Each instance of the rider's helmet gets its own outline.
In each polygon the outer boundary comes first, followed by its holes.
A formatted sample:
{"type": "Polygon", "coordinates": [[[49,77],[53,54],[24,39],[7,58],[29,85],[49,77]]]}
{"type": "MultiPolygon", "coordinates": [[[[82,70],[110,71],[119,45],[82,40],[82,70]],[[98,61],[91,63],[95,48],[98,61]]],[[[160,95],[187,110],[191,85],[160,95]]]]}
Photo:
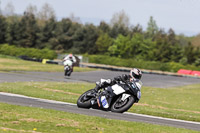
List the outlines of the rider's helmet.
{"type": "Polygon", "coordinates": [[[71,54],[69,54],[69,59],[72,60],[73,55],[71,54]]]}
{"type": "Polygon", "coordinates": [[[140,69],[134,68],[132,70],[131,68],[130,75],[132,79],[136,79],[140,80],[142,76],[142,73],[140,69]]]}

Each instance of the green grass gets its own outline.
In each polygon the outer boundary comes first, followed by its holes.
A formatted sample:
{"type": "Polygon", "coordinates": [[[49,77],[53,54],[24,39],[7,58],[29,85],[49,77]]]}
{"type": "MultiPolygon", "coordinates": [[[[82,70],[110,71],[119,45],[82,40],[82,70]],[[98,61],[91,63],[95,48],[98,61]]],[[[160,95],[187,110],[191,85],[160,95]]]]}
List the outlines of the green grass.
{"type": "Polygon", "coordinates": [[[30,107],[26,107],[6,104],[0,102],[0,132],[5,133],[9,132],[10,133],[24,132],[43,133],[100,133],[131,133],[135,132],[144,133],[170,133],[174,132],[179,133],[197,133],[197,131],[190,130],[165,126],[155,125],[143,123],[123,121],[121,120],[114,120],[103,118],[70,113],[60,111],[30,107]]]}
{"type": "MultiPolygon", "coordinates": [[[[200,108],[199,104],[200,98],[200,92],[199,90],[200,86],[198,83],[197,85],[193,85],[181,87],[163,89],[159,88],[145,87],[142,88],[142,97],[138,104],[134,104],[134,106],[128,111],[131,112],[166,117],[200,122],[200,108]]],[[[80,95],[87,90],[94,88],[96,84],[86,83],[75,83],[53,82],[19,82],[15,83],[0,83],[0,92],[6,92],[20,94],[28,96],[41,98],[54,100],[75,103],[80,95]]]]}
{"type": "MultiPolygon", "coordinates": [[[[53,72],[64,72],[64,67],[62,65],[48,64],[44,64],[37,62],[28,61],[22,60],[18,58],[15,57],[5,56],[0,55],[0,71],[36,71],[53,72]]],[[[90,68],[86,68],[74,67],[74,71],[76,72],[89,71],[94,71],[98,69],[90,68]]]]}

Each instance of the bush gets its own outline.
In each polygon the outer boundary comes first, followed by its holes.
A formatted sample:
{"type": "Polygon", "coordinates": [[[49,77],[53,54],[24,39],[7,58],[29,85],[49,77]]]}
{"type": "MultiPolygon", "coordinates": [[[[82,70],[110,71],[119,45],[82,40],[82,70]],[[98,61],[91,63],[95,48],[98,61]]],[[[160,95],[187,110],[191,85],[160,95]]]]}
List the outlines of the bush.
{"type": "Polygon", "coordinates": [[[132,68],[134,67],[142,69],[155,70],[167,71],[172,72],[176,72],[180,69],[186,69],[195,70],[199,70],[200,68],[193,65],[182,65],[181,63],[171,62],[165,63],[153,61],[136,60],[134,59],[125,59],[114,57],[112,57],[104,55],[84,55],[84,56],[89,58],[89,62],[92,63],[102,64],[109,65],[120,66],[124,67],[128,67],[132,68]]]}
{"type": "Polygon", "coordinates": [[[24,48],[13,46],[14,45],[2,44],[4,45],[0,45],[0,54],[4,55],[17,56],[27,56],[31,58],[42,59],[46,58],[47,59],[53,59],[57,57],[57,55],[54,51],[47,49],[41,49],[43,50],[32,48],[24,48]]]}

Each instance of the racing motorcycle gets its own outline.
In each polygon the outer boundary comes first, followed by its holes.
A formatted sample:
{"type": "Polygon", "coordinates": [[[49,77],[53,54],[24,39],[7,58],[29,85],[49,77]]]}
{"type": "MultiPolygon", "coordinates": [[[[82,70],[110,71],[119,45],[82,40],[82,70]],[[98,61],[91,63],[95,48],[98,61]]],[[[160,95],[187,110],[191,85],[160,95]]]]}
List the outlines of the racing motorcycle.
{"type": "Polygon", "coordinates": [[[68,60],[67,59],[64,63],[63,61],[64,67],[64,75],[66,76],[70,76],[72,72],[72,63],[73,65],[72,61],[68,60]]]}
{"type": "Polygon", "coordinates": [[[85,92],[78,98],[77,102],[77,106],[80,108],[89,108],[100,109],[113,112],[122,113],[128,110],[133,104],[138,102],[140,100],[141,96],[141,90],[142,82],[140,81],[129,81],[127,82],[123,82],[117,83],[113,85],[101,89],[97,92],[93,89],[91,89],[85,92]]]}
{"type": "Polygon", "coordinates": [[[70,76],[72,72],[72,68],[71,67],[67,65],[67,66],[64,67],[65,75],[66,76],[70,76]]]}

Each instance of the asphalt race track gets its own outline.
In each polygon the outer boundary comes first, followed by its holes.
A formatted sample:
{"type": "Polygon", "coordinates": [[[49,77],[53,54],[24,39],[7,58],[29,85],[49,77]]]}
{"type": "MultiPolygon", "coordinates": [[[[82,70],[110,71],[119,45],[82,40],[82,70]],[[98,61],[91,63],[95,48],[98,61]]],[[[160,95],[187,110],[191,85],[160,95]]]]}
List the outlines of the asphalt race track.
{"type": "MultiPolygon", "coordinates": [[[[200,122],[194,122],[178,120],[163,118],[143,115],[130,113],[125,113],[121,114],[89,109],[91,110],[77,108],[77,106],[73,104],[48,100],[33,98],[28,97],[19,95],[4,93],[0,92],[0,101],[6,103],[20,105],[25,106],[45,108],[49,109],[53,109],[67,112],[78,113],[82,114],[102,117],[106,118],[123,120],[149,123],[184,128],[200,131],[200,122]]],[[[64,78],[64,73],[58,72],[15,72],[0,72],[0,83],[5,82],[13,82],[40,81],[44,81],[75,82],[89,82],[94,83],[102,78],[112,78],[119,75],[125,74],[125,72],[105,71],[94,71],[90,72],[73,72],[70,78],[64,78]]],[[[144,86],[150,86],[155,87],[164,88],[194,84],[200,83],[200,79],[188,77],[182,77],[162,75],[150,74],[143,74],[142,80],[144,86]]]]}
{"type": "MultiPolygon", "coordinates": [[[[95,82],[101,80],[99,79],[104,78],[106,79],[111,78],[111,79],[116,76],[118,76],[124,74],[128,74],[127,72],[111,71],[105,71],[101,70],[103,71],[82,72],[75,72],[68,78],[64,78],[64,71],[63,73],[61,72],[14,72],[4,73],[0,72],[0,83],[3,82],[11,82],[30,81],[52,81],[71,82],[79,82],[81,81],[86,82],[90,82],[95,84],[95,82]]],[[[187,85],[200,83],[200,79],[191,77],[182,77],[165,75],[149,74],[143,74],[142,79],[143,85],[146,86],[156,87],[161,88],[165,88],[178,86],[182,86],[187,85]]]]}

